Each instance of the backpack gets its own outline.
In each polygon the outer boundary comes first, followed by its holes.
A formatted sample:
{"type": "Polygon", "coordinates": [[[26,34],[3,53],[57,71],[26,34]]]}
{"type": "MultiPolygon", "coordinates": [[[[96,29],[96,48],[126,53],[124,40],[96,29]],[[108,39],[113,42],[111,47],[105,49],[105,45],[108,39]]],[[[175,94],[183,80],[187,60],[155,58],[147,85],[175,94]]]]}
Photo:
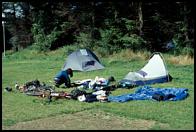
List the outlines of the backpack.
{"type": "Polygon", "coordinates": [[[86,92],[78,89],[77,88],[71,91],[71,95],[73,99],[77,99],[77,97],[84,94],[85,96],[86,94],[86,92]]]}
{"type": "Polygon", "coordinates": [[[155,93],[152,95],[152,99],[159,101],[163,101],[164,99],[164,94],[160,93],[155,93]]]}
{"type": "Polygon", "coordinates": [[[40,81],[36,79],[37,80],[30,81],[25,83],[25,86],[29,87],[30,86],[40,87],[41,86],[40,81]]]}
{"type": "Polygon", "coordinates": [[[10,87],[6,87],[5,90],[7,92],[11,92],[12,90],[12,88],[10,87]]]}

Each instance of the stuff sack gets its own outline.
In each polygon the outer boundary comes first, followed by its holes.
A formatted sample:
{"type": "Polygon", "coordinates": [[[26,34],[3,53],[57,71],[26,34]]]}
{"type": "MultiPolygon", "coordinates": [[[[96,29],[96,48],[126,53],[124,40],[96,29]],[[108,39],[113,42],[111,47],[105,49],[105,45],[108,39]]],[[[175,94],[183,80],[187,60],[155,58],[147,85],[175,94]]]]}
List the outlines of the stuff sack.
{"type": "Polygon", "coordinates": [[[164,95],[162,94],[156,93],[152,95],[152,99],[154,99],[158,101],[160,101],[164,100],[164,95]]]}
{"type": "Polygon", "coordinates": [[[73,99],[77,99],[78,96],[82,95],[86,95],[86,92],[78,89],[75,89],[71,91],[71,95],[73,99]]]}

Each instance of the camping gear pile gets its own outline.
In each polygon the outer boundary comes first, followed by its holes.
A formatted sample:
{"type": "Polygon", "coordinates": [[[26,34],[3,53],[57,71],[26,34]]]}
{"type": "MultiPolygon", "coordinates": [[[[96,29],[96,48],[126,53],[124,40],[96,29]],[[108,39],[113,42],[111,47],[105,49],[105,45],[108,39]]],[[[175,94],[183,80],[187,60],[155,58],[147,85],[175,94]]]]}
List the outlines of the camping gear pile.
{"type": "MultiPolygon", "coordinates": [[[[93,88],[91,92],[87,92],[88,88],[89,89],[91,88],[83,87],[82,86],[87,83],[83,81],[80,81],[85,83],[77,83],[77,87],[74,88],[70,93],[62,91],[55,91],[53,86],[46,85],[45,83],[41,84],[39,80],[36,79],[36,80],[26,82],[24,85],[20,86],[16,83],[15,88],[21,92],[22,92],[27,95],[31,96],[46,97],[49,101],[50,103],[52,100],[52,98],[59,99],[75,99],[84,102],[91,102],[95,101],[106,102],[109,100],[107,98],[110,92],[108,90],[109,86],[107,82],[107,84],[101,84],[106,82],[103,82],[101,83],[97,76],[96,78],[97,80],[95,81],[91,79],[92,82],[95,82],[92,84],[94,84],[93,88]],[[98,83],[100,85],[95,85],[98,83]],[[108,89],[103,89],[106,88],[108,89]]],[[[103,81],[105,79],[103,78],[99,78],[103,81]]],[[[112,80],[114,79],[112,76],[112,80]]],[[[86,81],[89,82],[90,84],[90,81],[86,81]]]]}
{"type": "Polygon", "coordinates": [[[84,90],[81,90],[77,88],[71,91],[72,99],[75,99],[82,102],[92,102],[97,101],[104,102],[108,102],[108,96],[110,93],[110,91],[102,90],[95,91],[93,92],[89,92],[89,93],[84,90]]]}
{"type": "Polygon", "coordinates": [[[25,84],[20,86],[17,82],[15,85],[16,90],[17,90],[26,94],[27,95],[36,96],[40,96],[45,97],[45,96],[50,94],[50,93],[54,91],[54,87],[47,85],[44,83],[40,83],[40,81],[36,79],[36,80],[26,82],[25,84]]]}
{"type": "MultiPolygon", "coordinates": [[[[30,81],[21,86],[16,83],[15,88],[21,92],[26,93],[24,94],[29,95],[43,97],[47,97],[51,103],[52,98],[59,99],[74,99],[83,102],[92,102],[96,101],[105,102],[125,102],[131,100],[145,100],[168,101],[173,101],[182,100],[188,97],[188,88],[153,88],[147,85],[158,83],[162,83],[171,81],[172,79],[171,75],[169,74],[165,63],[160,53],[156,52],[150,57],[148,63],[144,67],[139,70],[135,72],[130,72],[121,80],[118,83],[112,84],[109,82],[117,82],[112,75],[107,79],[100,77],[96,76],[95,79],[90,79],[78,80],[71,83],[74,88],[70,93],[62,91],[55,91],[54,86],[50,86],[43,83],[41,84],[39,80],[30,81]],[[115,96],[110,95],[112,90],[114,90],[117,88],[133,88],[137,86],[144,86],[137,89],[134,94],[126,94],[115,96]]],[[[69,55],[62,69],[66,69],[70,68],[75,71],[80,71],[84,72],[89,71],[104,69],[104,67],[101,63],[96,55],[91,51],[87,49],[82,49],[75,51],[69,55]]],[[[6,91],[12,91],[8,88],[5,88],[6,91]]]]}
{"type": "Polygon", "coordinates": [[[88,79],[75,81],[77,84],[79,86],[75,89],[71,91],[72,95],[73,98],[77,99],[82,102],[90,102],[97,101],[104,102],[108,102],[108,97],[111,92],[109,92],[113,90],[117,87],[115,85],[111,85],[111,82],[115,81],[114,77],[112,76],[107,79],[100,77],[96,76],[94,80],[92,79],[88,79]],[[90,88],[91,92],[85,92],[89,90],[90,88]]]}
{"type": "Polygon", "coordinates": [[[91,89],[95,91],[100,90],[113,90],[117,87],[114,85],[110,85],[111,82],[115,82],[115,80],[113,76],[111,76],[107,79],[104,79],[106,78],[96,76],[94,80],[92,79],[87,79],[74,81],[75,84],[78,85],[78,88],[89,89],[91,89]]]}

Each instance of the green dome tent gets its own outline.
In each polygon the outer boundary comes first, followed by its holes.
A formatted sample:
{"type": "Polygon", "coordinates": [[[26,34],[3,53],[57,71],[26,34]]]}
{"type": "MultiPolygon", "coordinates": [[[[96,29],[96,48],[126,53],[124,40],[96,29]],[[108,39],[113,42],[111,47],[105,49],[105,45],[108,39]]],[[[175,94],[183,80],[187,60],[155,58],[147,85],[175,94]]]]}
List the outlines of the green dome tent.
{"type": "Polygon", "coordinates": [[[71,53],[67,58],[65,64],[64,62],[63,70],[68,69],[66,68],[71,68],[72,70],[79,71],[90,71],[95,70],[104,69],[104,67],[100,62],[98,58],[91,50],[87,49],[81,49],[77,50],[71,53]]]}

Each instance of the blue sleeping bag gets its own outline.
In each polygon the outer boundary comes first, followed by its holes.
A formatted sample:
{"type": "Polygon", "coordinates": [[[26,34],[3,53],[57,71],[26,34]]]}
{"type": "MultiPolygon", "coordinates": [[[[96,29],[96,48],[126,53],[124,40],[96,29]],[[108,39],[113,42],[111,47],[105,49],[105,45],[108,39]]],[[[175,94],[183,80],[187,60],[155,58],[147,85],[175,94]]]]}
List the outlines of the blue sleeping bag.
{"type": "Polygon", "coordinates": [[[113,95],[108,96],[108,101],[113,102],[124,102],[132,100],[149,100],[166,101],[176,101],[185,99],[189,94],[188,93],[188,89],[186,88],[153,88],[150,86],[144,86],[139,88],[134,92],[136,93],[130,94],[126,94],[115,96],[111,96],[113,95]]]}

